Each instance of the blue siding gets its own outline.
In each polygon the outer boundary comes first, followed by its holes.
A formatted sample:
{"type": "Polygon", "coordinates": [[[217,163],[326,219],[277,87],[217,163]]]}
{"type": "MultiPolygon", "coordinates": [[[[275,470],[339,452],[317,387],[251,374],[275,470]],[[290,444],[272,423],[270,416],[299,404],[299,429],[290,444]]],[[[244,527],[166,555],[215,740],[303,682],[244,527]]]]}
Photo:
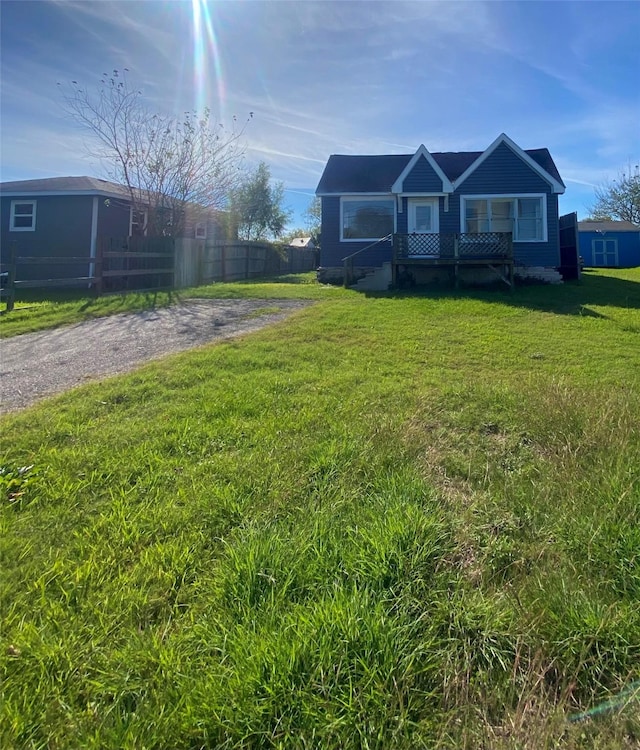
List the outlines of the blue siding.
{"type": "MultiPolygon", "coordinates": [[[[371,241],[355,242],[340,242],[340,198],[331,196],[322,198],[322,237],[320,255],[320,266],[325,267],[335,267],[343,265],[343,258],[371,244],[371,241]]],[[[379,244],[357,257],[356,266],[380,266],[385,262],[391,261],[392,255],[391,241],[379,244]]]]}
{"type": "MultiPolygon", "coordinates": [[[[560,263],[558,210],[558,196],[552,192],[551,186],[506,145],[502,142],[495,150],[460,186],[456,191],[458,219],[456,231],[460,231],[460,202],[458,196],[478,194],[546,193],[547,200],[548,241],[544,243],[514,243],[514,255],[517,265],[558,267],[560,263]]],[[[450,211],[452,202],[450,198],[450,211]]]]}
{"type": "MultiPolygon", "coordinates": [[[[10,243],[15,243],[17,256],[89,257],[90,253],[92,210],[93,200],[92,196],[53,196],[13,197],[8,195],[1,198],[1,242],[4,254],[10,243]],[[36,227],[34,232],[9,232],[10,206],[12,200],[36,201],[36,227]]],[[[88,264],[20,265],[17,271],[19,279],[37,279],[73,277],[88,274],[88,264]]]]}
{"type": "MultiPolygon", "coordinates": [[[[505,144],[501,144],[449,198],[448,212],[444,210],[444,197],[439,198],[439,227],[441,233],[457,233],[461,231],[460,210],[460,199],[461,195],[486,194],[510,194],[545,193],[547,202],[548,241],[544,243],[514,243],[514,254],[517,264],[532,266],[542,266],[559,267],[560,261],[558,211],[558,196],[552,192],[551,186],[505,144]]],[[[369,242],[340,243],[340,198],[336,196],[322,197],[322,245],[320,262],[323,267],[341,266],[343,258],[366,246],[369,242]]],[[[403,190],[407,192],[426,193],[442,191],[442,183],[426,159],[421,157],[403,183],[403,190]]],[[[391,259],[391,243],[385,243],[361,254],[356,265],[370,266],[379,265],[391,259]]],[[[397,231],[404,234],[407,230],[407,198],[404,197],[402,213],[397,213],[397,231]]]]}
{"type": "Polygon", "coordinates": [[[448,204],[448,211],[444,212],[444,198],[440,198],[440,206],[439,227],[441,234],[450,234],[460,232],[460,203],[459,196],[455,194],[450,194],[448,204]]]}
{"type": "Polygon", "coordinates": [[[464,194],[487,193],[491,194],[527,192],[547,192],[551,190],[549,183],[541,177],[506,145],[502,142],[492,153],[461,185],[458,192],[464,194]]]}
{"type": "Polygon", "coordinates": [[[403,192],[443,192],[442,182],[435,171],[423,155],[421,156],[403,182],[403,192]]]}
{"type": "Polygon", "coordinates": [[[114,199],[110,199],[108,204],[104,198],[99,196],[97,236],[102,237],[123,238],[129,236],[130,224],[130,204],[125,201],[121,201],[114,199]]]}
{"type": "Polygon", "coordinates": [[[586,266],[592,267],[596,266],[593,250],[592,240],[597,239],[614,239],[617,241],[618,263],[617,267],[623,268],[628,267],[636,267],[640,266],[640,230],[637,232],[617,232],[609,231],[603,234],[595,232],[579,231],[579,250],[580,254],[584,260],[586,266]]]}

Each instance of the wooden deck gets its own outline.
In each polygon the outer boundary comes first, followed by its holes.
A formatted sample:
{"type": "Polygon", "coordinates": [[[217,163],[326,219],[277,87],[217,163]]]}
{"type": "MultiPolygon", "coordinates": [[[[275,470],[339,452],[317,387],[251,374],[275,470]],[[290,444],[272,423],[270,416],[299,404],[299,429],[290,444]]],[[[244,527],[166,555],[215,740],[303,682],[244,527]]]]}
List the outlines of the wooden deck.
{"type": "Polygon", "coordinates": [[[513,289],[513,272],[514,266],[512,234],[492,232],[476,234],[393,234],[392,284],[395,288],[401,275],[413,267],[444,267],[451,271],[455,288],[459,285],[459,268],[482,268],[492,270],[509,288],[513,289]]]}

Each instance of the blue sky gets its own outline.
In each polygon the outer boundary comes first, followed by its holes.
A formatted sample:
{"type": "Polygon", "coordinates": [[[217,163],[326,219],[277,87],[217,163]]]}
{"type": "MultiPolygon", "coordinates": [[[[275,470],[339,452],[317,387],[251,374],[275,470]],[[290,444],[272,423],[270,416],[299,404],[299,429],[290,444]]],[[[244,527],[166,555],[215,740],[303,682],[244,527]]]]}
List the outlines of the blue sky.
{"type": "Polygon", "coordinates": [[[67,175],[105,176],[104,167],[86,155],[87,138],[62,111],[59,82],[96,86],[103,71],[126,67],[154,110],[172,115],[206,105],[229,127],[235,114],[241,123],[253,111],[246,137],[248,162],[267,161],[274,178],[285,183],[287,204],[294,210],[293,224],[300,223],[329,154],[413,153],[422,142],[431,151],[483,150],[503,131],[524,148],[549,147],[568,189],[561,199],[561,212],[576,211],[584,218],[595,187],[640,159],[640,2],[526,2],[478,1],[372,2],[257,1],[209,2],[202,0],[100,0],[35,2],[3,0],[0,6],[2,24],[1,180],[67,175]]]}

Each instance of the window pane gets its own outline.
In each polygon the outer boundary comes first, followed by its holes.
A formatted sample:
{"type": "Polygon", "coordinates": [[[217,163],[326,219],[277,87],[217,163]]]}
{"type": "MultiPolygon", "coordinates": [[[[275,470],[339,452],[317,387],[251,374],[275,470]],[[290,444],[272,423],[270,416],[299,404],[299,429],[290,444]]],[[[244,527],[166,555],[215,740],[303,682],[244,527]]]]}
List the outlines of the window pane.
{"type": "Polygon", "coordinates": [[[29,216],[14,216],[14,226],[17,228],[31,228],[33,225],[33,218],[30,214],[29,216]]]}
{"type": "Polygon", "coordinates": [[[517,240],[522,241],[529,241],[542,240],[543,236],[542,213],[542,198],[523,198],[518,200],[518,205],[517,240]]]}
{"type": "Polygon", "coordinates": [[[465,203],[465,231],[468,233],[479,233],[489,231],[487,200],[467,200],[465,203]]]}
{"type": "Polygon", "coordinates": [[[540,219],[535,219],[521,218],[518,222],[518,234],[517,239],[521,241],[532,240],[537,240],[542,238],[542,224],[540,219]]]}
{"type": "Polygon", "coordinates": [[[491,203],[491,220],[490,224],[492,232],[513,232],[513,218],[514,200],[493,200],[491,203]]]}
{"type": "Polygon", "coordinates": [[[541,218],[542,212],[541,199],[537,198],[518,199],[518,213],[519,217],[534,218],[541,218]]]}
{"type": "Polygon", "coordinates": [[[24,203],[22,204],[14,204],[14,213],[17,217],[17,215],[27,215],[31,216],[33,213],[33,203],[24,203]]]}
{"type": "Polygon", "coordinates": [[[394,201],[375,201],[360,200],[356,201],[343,201],[343,239],[378,239],[394,232],[394,201]]]}
{"type": "Polygon", "coordinates": [[[431,231],[432,225],[432,205],[417,205],[415,208],[415,232],[427,232],[431,231]]]}

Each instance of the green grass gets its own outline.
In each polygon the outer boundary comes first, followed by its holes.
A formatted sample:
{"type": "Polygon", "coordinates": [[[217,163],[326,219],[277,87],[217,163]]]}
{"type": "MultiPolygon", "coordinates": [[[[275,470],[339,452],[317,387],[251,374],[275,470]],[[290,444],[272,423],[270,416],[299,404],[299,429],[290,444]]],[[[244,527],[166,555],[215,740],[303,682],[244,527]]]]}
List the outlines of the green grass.
{"type": "Polygon", "coordinates": [[[174,292],[138,292],[104,296],[98,298],[80,290],[21,290],[13,311],[7,313],[3,310],[0,319],[0,338],[5,338],[26,333],[77,323],[95,318],[121,313],[135,312],[175,304],[181,297],[174,292]]]}
{"type": "Polygon", "coordinates": [[[577,724],[567,718],[601,704],[640,679],[640,271],[590,273],[582,285],[520,289],[513,295],[486,292],[371,295],[294,283],[221,284],[197,293],[273,298],[301,293],[322,300],[282,323],[251,336],[151,363],[134,374],[92,384],[3,420],[2,529],[3,747],[164,748],[633,748],[640,742],[639,698],[626,696],[622,705],[577,724]]]}
{"type": "Polygon", "coordinates": [[[287,275],[273,279],[249,281],[189,288],[171,292],[133,292],[96,297],[81,290],[21,290],[14,310],[9,313],[3,311],[0,315],[0,339],[8,337],[72,324],[100,317],[121,313],[136,312],[171,305],[190,298],[215,298],[222,299],[249,298],[326,299],[352,294],[339,287],[316,284],[315,273],[295,275],[287,275]]]}

